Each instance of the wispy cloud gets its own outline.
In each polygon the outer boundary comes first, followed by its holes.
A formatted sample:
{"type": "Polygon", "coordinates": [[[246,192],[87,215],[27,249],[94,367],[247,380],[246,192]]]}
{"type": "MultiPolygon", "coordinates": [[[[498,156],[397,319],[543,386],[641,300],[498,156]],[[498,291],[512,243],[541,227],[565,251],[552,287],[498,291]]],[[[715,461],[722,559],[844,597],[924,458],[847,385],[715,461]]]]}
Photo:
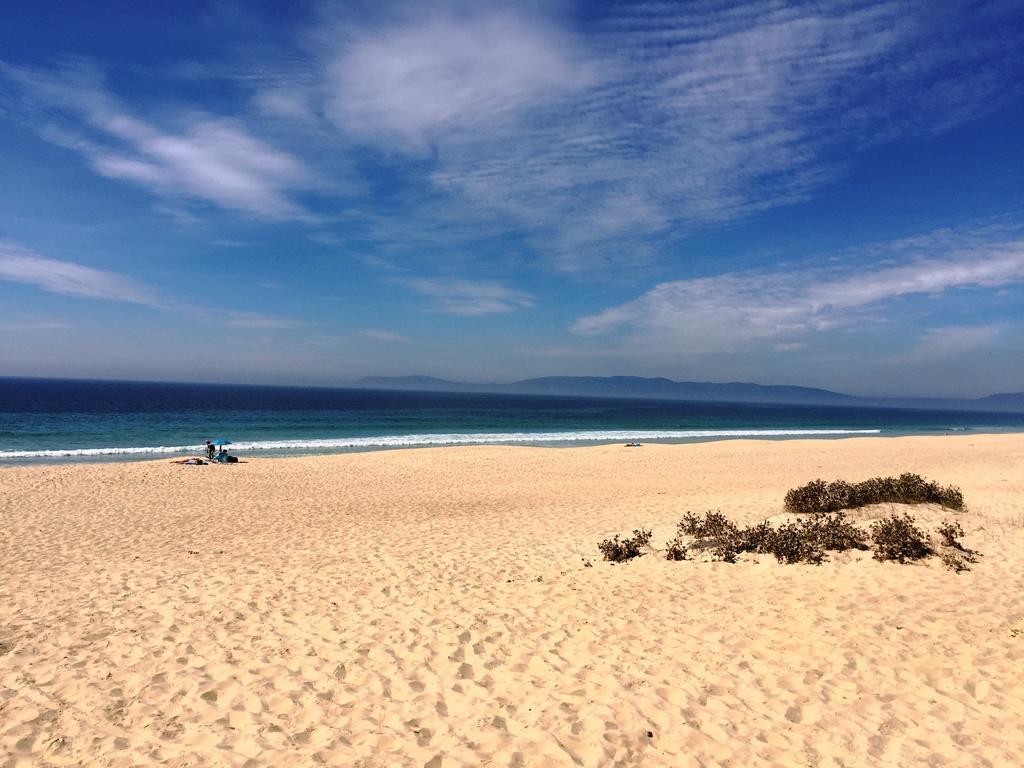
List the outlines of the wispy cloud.
{"type": "Polygon", "coordinates": [[[516,241],[517,250],[551,267],[593,274],[678,256],[677,242],[697,229],[806,199],[843,174],[849,159],[868,145],[901,137],[940,132],[1005,104],[1022,92],[1018,74],[1024,64],[1024,26],[1013,3],[945,3],[844,0],[827,4],[757,0],[745,3],[613,3],[588,13],[585,24],[542,4],[496,9],[442,1],[428,11],[325,4],[293,48],[251,46],[235,61],[181,64],[188,83],[216,80],[219,89],[238,88],[232,117],[187,105],[163,104],[160,112],[121,102],[96,69],[80,62],[51,70],[0,65],[0,79],[17,85],[42,135],[83,155],[97,173],[152,190],[174,211],[194,200],[272,220],[312,220],[317,206],[316,234],[323,242],[349,244],[362,238],[368,251],[423,272],[423,253],[470,260],[478,240],[516,241]],[[312,188],[336,193],[336,200],[303,203],[299,193],[312,188]],[[360,165],[334,165],[323,160],[352,156],[360,165]]]}
{"type": "MultiPolygon", "coordinates": [[[[907,258],[907,263],[892,267],[876,262],[874,266],[809,267],[799,270],[728,273],[711,277],[667,282],[658,285],[637,299],[579,319],[571,330],[580,335],[603,335],[623,331],[673,341],[677,348],[692,352],[737,352],[768,341],[780,344],[799,343],[799,338],[857,323],[871,323],[886,319],[876,311],[896,300],[917,295],[943,296],[957,289],[989,289],[1024,282],[1024,240],[1017,239],[998,242],[971,242],[967,247],[952,241],[946,246],[947,256],[920,255],[939,247],[937,236],[890,243],[887,254],[907,258]]],[[[845,255],[847,260],[860,262],[869,249],[865,253],[845,255]]]]}
{"type": "Polygon", "coordinates": [[[366,329],[358,331],[359,335],[378,341],[391,342],[398,342],[402,343],[411,341],[408,337],[392,331],[376,329],[366,329]]]}
{"type": "MultiPolygon", "coordinates": [[[[304,325],[303,321],[272,316],[259,313],[228,310],[223,313],[225,325],[232,328],[241,329],[292,329],[304,325]]],[[[212,310],[210,314],[217,314],[217,310],[212,310]]]]}
{"type": "MultiPolygon", "coordinates": [[[[17,244],[0,241],[0,280],[27,284],[51,293],[73,297],[124,302],[143,305],[168,311],[201,316],[222,322],[225,326],[238,329],[289,329],[305,325],[302,321],[263,314],[222,308],[204,307],[163,297],[152,287],[124,275],[71,262],[43,257],[17,244]]],[[[32,327],[58,327],[38,324],[32,327]]]]}
{"type": "Polygon", "coordinates": [[[184,110],[170,121],[174,126],[165,129],[138,117],[110,93],[100,72],[94,67],[80,63],[53,70],[31,69],[0,64],[0,75],[21,87],[25,102],[36,110],[29,117],[39,122],[43,114],[61,116],[62,123],[44,122],[39,126],[42,138],[82,154],[98,174],[145,187],[159,196],[208,202],[227,209],[274,220],[312,218],[308,211],[294,199],[292,192],[315,185],[313,177],[301,161],[255,137],[239,120],[184,110]]]}
{"type": "Polygon", "coordinates": [[[327,54],[322,87],[328,114],[350,140],[413,156],[430,155],[427,168],[432,189],[445,194],[450,219],[517,228],[538,251],[564,269],[579,270],[651,260],[668,241],[698,227],[805,199],[841,173],[849,154],[880,140],[946,129],[1006,102],[1014,91],[1022,39],[999,13],[923,3],[851,2],[782,5],[768,0],[732,6],[719,3],[620,5],[593,21],[585,38],[552,20],[508,12],[450,10],[376,24],[351,24],[327,54]]]}
{"type": "Polygon", "coordinates": [[[965,355],[983,350],[1005,333],[1007,329],[1004,324],[989,324],[976,326],[946,326],[926,329],[917,344],[908,350],[894,357],[894,362],[902,364],[918,364],[941,363],[963,357],[965,355]]]}
{"type": "Polygon", "coordinates": [[[10,317],[0,320],[0,331],[14,333],[37,331],[66,330],[74,327],[71,323],[22,315],[21,316],[10,317]]]}
{"type": "Polygon", "coordinates": [[[534,303],[534,298],[528,293],[507,287],[499,283],[491,281],[452,280],[436,278],[408,278],[400,281],[405,286],[431,299],[431,309],[436,312],[448,314],[471,316],[506,313],[531,307],[534,303]]]}
{"type": "Polygon", "coordinates": [[[152,289],[130,278],[108,271],[96,269],[71,262],[42,257],[29,250],[12,243],[0,242],[0,280],[4,280],[32,285],[52,293],[76,297],[113,300],[157,307],[166,305],[152,289]]]}

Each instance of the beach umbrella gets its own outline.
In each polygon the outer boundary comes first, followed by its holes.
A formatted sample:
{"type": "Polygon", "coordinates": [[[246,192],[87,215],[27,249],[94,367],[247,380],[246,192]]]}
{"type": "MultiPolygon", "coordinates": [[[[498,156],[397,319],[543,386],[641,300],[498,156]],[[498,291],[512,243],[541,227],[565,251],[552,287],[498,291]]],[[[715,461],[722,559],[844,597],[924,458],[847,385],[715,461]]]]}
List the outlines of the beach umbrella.
{"type": "Polygon", "coordinates": [[[231,444],[231,441],[222,438],[218,438],[211,443],[216,446],[221,446],[231,444]]]}

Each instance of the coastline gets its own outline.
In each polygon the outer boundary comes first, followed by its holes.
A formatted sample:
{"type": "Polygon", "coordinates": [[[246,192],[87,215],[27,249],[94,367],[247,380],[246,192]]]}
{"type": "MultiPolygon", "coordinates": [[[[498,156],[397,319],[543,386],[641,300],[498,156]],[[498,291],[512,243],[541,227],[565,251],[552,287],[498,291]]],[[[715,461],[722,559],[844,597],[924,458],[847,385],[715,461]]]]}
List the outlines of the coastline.
{"type": "MultiPolygon", "coordinates": [[[[312,458],[359,453],[483,446],[503,447],[553,448],[613,447],[627,442],[648,445],[686,445],[733,441],[843,440],[858,437],[893,438],[913,437],[1009,435],[1024,434],[1024,428],[1007,426],[1003,428],[960,427],[928,432],[882,428],[854,429],[798,428],[659,430],[601,430],[590,432],[559,432],[418,434],[295,440],[240,441],[232,444],[229,450],[242,459],[312,458]]],[[[179,446],[121,447],[15,451],[0,451],[0,467],[75,464],[132,463],[178,459],[193,456],[204,457],[205,445],[197,444],[179,446]]]]}
{"type": "MultiPolygon", "coordinates": [[[[1024,434],[764,440],[560,448],[468,446],[254,459],[234,466],[188,467],[161,460],[8,466],[0,470],[0,556],[7,565],[0,604],[0,688],[5,704],[0,745],[18,764],[55,763],[250,765],[328,764],[411,765],[611,764],[678,765],[683,759],[758,765],[794,763],[1011,764],[1024,760],[1024,746],[1005,731],[1005,722],[1024,717],[1024,692],[1017,679],[1024,639],[1024,434]],[[683,513],[718,509],[744,524],[781,515],[784,491],[815,478],[854,480],[909,471],[963,488],[968,508],[961,514],[925,507],[910,510],[924,526],[955,517],[982,558],[959,576],[934,559],[917,565],[878,564],[866,553],[834,555],[822,566],[782,565],[765,556],[734,563],[668,562],[652,554],[621,566],[600,562],[595,544],[602,538],[648,526],[661,548],[683,513]]],[[[851,516],[863,522],[878,511],[860,509],[851,516]]]]}

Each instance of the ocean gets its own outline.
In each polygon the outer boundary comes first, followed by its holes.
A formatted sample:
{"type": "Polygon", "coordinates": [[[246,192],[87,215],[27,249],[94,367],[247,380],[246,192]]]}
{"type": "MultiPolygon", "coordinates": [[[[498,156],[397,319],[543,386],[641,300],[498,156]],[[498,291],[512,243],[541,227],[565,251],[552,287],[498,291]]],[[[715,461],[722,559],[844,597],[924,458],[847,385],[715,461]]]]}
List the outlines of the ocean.
{"type": "Polygon", "coordinates": [[[423,446],[483,444],[572,445],[629,442],[690,442],[717,439],[921,435],[955,432],[1024,432],[1024,414],[817,406],[691,402],[487,394],[405,392],[354,389],[141,382],[0,378],[0,464],[79,461],[116,461],[182,456],[200,452],[205,439],[230,439],[232,451],[240,455],[279,456],[423,446]]]}

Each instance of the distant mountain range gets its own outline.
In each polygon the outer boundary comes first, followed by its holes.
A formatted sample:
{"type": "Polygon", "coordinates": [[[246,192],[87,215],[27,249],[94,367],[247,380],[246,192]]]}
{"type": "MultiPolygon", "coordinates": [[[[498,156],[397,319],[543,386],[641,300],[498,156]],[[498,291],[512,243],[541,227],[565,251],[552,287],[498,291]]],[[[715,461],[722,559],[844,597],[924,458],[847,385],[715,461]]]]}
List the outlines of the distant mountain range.
{"type": "Polygon", "coordinates": [[[405,376],[401,377],[368,377],[355,382],[356,386],[371,389],[442,392],[461,392],[622,398],[755,403],[823,405],[1007,412],[1024,412],[1024,393],[996,394],[977,399],[935,398],[864,398],[816,388],[746,383],[678,382],[665,378],[649,378],[626,376],[598,377],[545,377],[500,384],[480,384],[450,381],[426,376],[405,376]]]}

